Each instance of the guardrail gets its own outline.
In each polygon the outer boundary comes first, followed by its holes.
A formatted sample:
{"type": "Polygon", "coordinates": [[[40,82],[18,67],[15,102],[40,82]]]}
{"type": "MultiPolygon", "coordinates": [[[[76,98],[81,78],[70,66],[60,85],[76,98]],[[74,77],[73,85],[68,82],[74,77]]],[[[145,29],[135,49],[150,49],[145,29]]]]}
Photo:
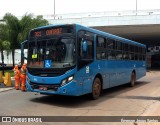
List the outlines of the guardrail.
{"type": "Polygon", "coordinates": [[[99,12],[94,12],[78,13],[64,14],[48,15],[43,15],[43,18],[46,19],[54,19],[54,16],[56,20],[63,19],[78,18],[94,17],[106,17],[119,16],[123,16],[138,15],[147,15],[160,14],[160,9],[155,9],[157,10],[153,9],[155,10],[141,10],[135,11],[135,10],[119,11],[115,11],[99,12]]]}
{"type": "MultiPolygon", "coordinates": [[[[153,9],[149,10],[137,10],[139,11],[133,10],[117,11],[111,11],[97,12],[93,12],[77,13],[62,14],[58,14],[54,15],[54,14],[43,15],[43,18],[48,20],[53,19],[57,20],[62,19],[78,18],[93,17],[104,17],[108,16],[108,17],[112,16],[110,17],[115,16],[122,16],[137,15],[151,15],[160,14],[160,9],[153,9]]],[[[22,16],[18,16],[19,19],[23,17],[22,16]]],[[[4,19],[2,18],[4,17],[0,17],[0,20],[4,19]]],[[[36,15],[32,16],[34,17],[38,16],[36,15]]]]}

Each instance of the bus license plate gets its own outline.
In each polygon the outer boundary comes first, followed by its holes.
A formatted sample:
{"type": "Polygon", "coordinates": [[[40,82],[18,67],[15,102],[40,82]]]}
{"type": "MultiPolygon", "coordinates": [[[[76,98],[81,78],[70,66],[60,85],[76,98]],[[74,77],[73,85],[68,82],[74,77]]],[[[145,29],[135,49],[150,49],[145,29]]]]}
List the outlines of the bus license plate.
{"type": "Polygon", "coordinates": [[[47,87],[41,86],[40,85],[39,90],[47,90],[47,87]]]}

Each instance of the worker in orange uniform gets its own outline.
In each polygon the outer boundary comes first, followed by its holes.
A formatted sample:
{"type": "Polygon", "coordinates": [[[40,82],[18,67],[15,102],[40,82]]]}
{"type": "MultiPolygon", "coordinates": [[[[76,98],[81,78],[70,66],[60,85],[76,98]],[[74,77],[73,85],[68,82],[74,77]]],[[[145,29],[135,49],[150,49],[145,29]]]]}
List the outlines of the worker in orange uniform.
{"type": "Polygon", "coordinates": [[[13,68],[14,72],[15,84],[15,89],[18,90],[19,89],[20,79],[20,71],[18,69],[18,65],[15,65],[14,70],[13,68]]]}
{"type": "Polygon", "coordinates": [[[24,63],[21,68],[21,90],[24,91],[26,90],[25,85],[26,87],[26,64],[24,63]]]}

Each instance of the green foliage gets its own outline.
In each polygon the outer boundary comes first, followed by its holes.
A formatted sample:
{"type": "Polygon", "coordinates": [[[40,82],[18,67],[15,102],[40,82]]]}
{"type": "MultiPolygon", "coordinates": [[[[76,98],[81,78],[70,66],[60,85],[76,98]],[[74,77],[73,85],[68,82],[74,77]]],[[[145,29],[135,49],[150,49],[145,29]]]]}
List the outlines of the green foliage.
{"type": "Polygon", "coordinates": [[[32,14],[25,14],[20,20],[15,16],[10,13],[6,13],[4,17],[3,18],[4,22],[5,22],[4,24],[0,24],[0,39],[9,41],[11,44],[11,49],[15,49],[20,47],[20,43],[27,39],[27,37],[29,33],[30,30],[37,27],[47,25],[49,24],[47,20],[43,19],[43,17],[44,16],[40,15],[35,18],[34,18],[32,14]]]}
{"type": "Polygon", "coordinates": [[[0,40],[2,40],[2,41],[7,39],[8,38],[7,27],[5,24],[0,24],[0,40]]]}
{"type": "Polygon", "coordinates": [[[4,22],[5,20],[6,26],[5,25],[6,29],[6,33],[7,35],[5,36],[9,36],[5,39],[8,40],[11,44],[11,49],[14,49],[18,47],[18,43],[17,40],[18,34],[20,30],[19,22],[18,18],[13,15],[9,13],[7,13],[3,18],[4,22]]]}
{"type": "Polygon", "coordinates": [[[19,22],[21,31],[20,32],[18,35],[18,39],[19,43],[20,43],[27,39],[28,34],[31,29],[41,26],[47,25],[49,24],[47,20],[43,19],[43,16],[38,16],[35,18],[34,19],[32,14],[27,14],[29,15],[25,14],[19,22]]]}
{"type": "MultiPolygon", "coordinates": [[[[38,16],[35,18],[34,19],[32,14],[25,14],[20,20],[15,16],[10,13],[6,13],[4,17],[3,16],[4,23],[0,23],[0,49],[3,50],[10,50],[11,48],[13,54],[15,49],[20,48],[20,43],[26,40],[30,30],[37,27],[47,25],[49,24],[47,20],[43,19],[43,16],[38,16]]],[[[12,53],[13,65],[14,65],[14,54],[13,55],[12,53]]]]}
{"type": "Polygon", "coordinates": [[[11,45],[9,41],[3,41],[2,43],[2,47],[6,50],[10,50],[10,45],[11,45]]]}
{"type": "Polygon", "coordinates": [[[20,21],[19,22],[21,29],[21,30],[18,35],[18,42],[21,43],[22,42],[26,39],[28,34],[31,29],[32,15],[30,14],[28,15],[24,15],[20,21]]]}
{"type": "Polygon", "coordinates": [[[14,77],[14,71],[12,70],[6,70],[5,69],[4,74],[8,72],[9,74],[10,72],[10,76],[13,77],[14,77]]]}
{"type": "Polygon", "coordinates": [[[9,50],[10,48],[10,43],[11,42],[7,41],[0,40],[0,50],[9,50]]]}

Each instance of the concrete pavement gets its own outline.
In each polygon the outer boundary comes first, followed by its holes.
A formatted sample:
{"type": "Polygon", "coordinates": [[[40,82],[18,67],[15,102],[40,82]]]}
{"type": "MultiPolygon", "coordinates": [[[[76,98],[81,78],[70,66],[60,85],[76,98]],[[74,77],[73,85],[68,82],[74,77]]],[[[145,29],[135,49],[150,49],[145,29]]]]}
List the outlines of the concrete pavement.
{"type": "MultiPolygon", "coordinates": [[[[141,116],[160,116],[160,71],[151,71],[147,72],[147,76],[137,81],[135,87],[129,87],[125,85],[120,86],[112,88],[105,90],[101,96],[98,100],[89,100],[87,96],[75,97],[46,95],[36,94],[38,93],[24,92],[18,91],[13,89],[9,91],[3,92],[0,93],[0,100],[4,100],[0,104],[0,116],[11,116],[9,115],[16,116],[131,116],[139,118],[141,116]]],[[[105,123],[103,122],[86,122],[80,123],[70,122],[54,123],[42,123],[47,125],[50,124],[69,125],[73,125],[77,124],[79,125],[83,124],[92,125],[104,125],[104,124],[108,125],[112,124],[113,125],[158,125],[160,122],[126,122],[128,123],[120,122],[105,123]]]]}

